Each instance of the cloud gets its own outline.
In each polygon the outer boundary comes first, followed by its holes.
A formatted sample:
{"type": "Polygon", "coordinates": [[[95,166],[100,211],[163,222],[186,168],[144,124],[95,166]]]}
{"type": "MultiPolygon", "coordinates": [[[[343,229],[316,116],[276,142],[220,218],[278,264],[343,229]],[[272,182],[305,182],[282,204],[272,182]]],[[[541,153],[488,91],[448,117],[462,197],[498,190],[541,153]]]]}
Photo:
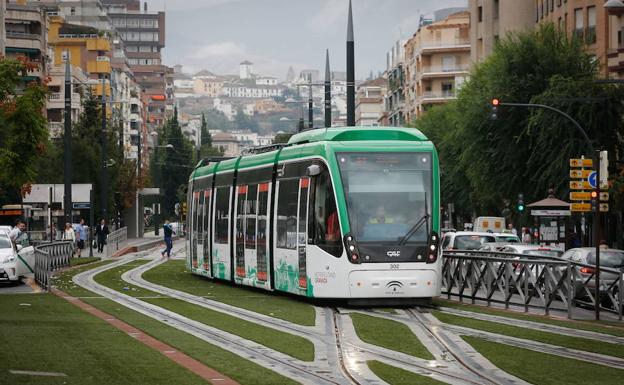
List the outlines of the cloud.
{"type": "Polygon", "coordinates": [[[245,48],[241,45],[235,42],[228,41],[224,42],[209,44],[199,48],[189,55],[189,58],[194,59],[204,59],[219,58],[235,56],[243,56],[245,53],[245,48]]]}
{"type": "Polygon", "coordinates": [[[328,31],[334,24],[340,23],[344,25],[346,31],[346,24],[348,8],[347,3],[343,1],[329,0],[323,0],[320,8],[307,22],[308,27],[317,32],[328,31]]]}

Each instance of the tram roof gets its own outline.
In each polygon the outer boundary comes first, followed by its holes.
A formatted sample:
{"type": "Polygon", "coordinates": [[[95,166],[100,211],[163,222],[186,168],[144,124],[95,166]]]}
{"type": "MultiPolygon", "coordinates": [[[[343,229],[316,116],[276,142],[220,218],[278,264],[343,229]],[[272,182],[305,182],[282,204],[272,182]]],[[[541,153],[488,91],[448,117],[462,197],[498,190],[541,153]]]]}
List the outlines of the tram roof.
{"type": "Polygon", "coordinates": [[[357,126],[355,127],[336,127],[315,129],[298,133],[292,136],[288,143],[293,144],[307,142],[330,141],[374,141],[378,140],[401,141],[426,141],[429,139],[416,128],[397,127],[369,126],[357,126]]]}

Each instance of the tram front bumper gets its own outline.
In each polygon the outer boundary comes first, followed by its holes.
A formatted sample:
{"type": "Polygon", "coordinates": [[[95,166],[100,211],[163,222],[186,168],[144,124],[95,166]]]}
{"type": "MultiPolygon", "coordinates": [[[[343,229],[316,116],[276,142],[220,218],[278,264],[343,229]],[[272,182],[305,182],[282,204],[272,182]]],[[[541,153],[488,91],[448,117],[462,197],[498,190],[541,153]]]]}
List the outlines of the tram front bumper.
{"type": "Polygon", "coordinates": [[[352,271],[349,275],[349,282],[350,296],[353,298],[384,298],[391,297],[414,298],[433,297],[439,295],[439,278],[436,270],[426,269],[418,270],[413,269],[409,270],[380,270],[352,271]]]}

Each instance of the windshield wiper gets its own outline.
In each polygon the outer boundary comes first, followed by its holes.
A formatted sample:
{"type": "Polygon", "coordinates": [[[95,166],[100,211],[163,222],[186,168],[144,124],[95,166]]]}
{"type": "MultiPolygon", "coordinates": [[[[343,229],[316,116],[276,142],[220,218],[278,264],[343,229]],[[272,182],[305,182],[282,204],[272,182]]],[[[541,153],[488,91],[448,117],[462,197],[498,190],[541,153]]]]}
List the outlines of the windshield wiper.
{"type": "Polygon", "coordinates": [[[401,237],[399,241],[399,245],[402,246],[417,232],[422,226],[424,224],[428,222],[429,214],[425,214],[424,216],[420,218],[418,222],[408,231],[405,236],[401,237]]]}

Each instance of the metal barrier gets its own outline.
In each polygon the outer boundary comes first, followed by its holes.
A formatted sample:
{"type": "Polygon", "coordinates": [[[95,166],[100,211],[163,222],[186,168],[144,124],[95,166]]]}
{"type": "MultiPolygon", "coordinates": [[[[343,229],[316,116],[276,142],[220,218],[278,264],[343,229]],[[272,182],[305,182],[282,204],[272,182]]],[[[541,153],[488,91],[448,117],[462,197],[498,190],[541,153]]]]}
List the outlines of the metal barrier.
{"type": "Polygon", "coordinates": [[[36,282],[45,290],[49,290],[49,283],[50,273],[56,270],[70,265],[70,258],[73,256],[74,246],[72,242],[56,242],[52,243],[42,244],[34,248],[35,258],[35,264],[34,273],[36,282]]]}
{"type": "Polygon", "coordinates": [[[119,250],[119,245],[127,240],[127,227],[123,227],[108,234],[106,241],[106,255],[111,256],[115,252],[119,250]]]}
{"type": "Polygon", "coordinates": [[[455,297],[471,299],[474,304],[476,300],[485,301],[489,307],[492,303],[504,304],[507,309],[510,305],[523,306],[527,312],[529,308],[542,308],[547,316],[551,309],[567,312],[568,318],[572,318],[573,307],[578,306],[593,308],[599,305],[601,310],[618,314],[621,321],[623,313],[624,291],[624,266],[619,269],[600,267],[601,287],[597,291],[595,285],[595,266],[587,265],[558,258],[533,256],[521,254],[479,251],[459,251],[443,251],[442,291],[448,298],[455,297]]]}

